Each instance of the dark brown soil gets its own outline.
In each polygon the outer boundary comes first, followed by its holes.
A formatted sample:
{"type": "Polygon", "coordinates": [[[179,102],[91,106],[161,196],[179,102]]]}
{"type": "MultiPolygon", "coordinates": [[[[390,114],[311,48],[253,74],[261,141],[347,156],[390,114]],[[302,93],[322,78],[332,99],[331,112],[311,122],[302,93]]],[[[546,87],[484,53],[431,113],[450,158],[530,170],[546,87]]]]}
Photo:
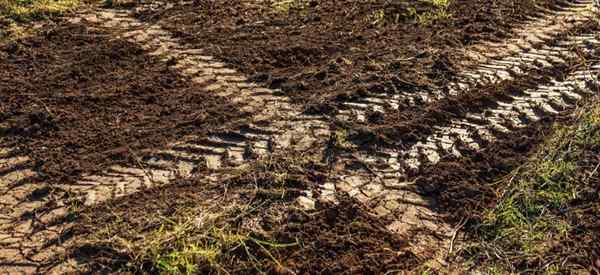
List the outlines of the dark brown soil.
{"type": "MultiPolygon", "coordinates": [[[[220,187],[216,188],[203,185],[201,180],[194,180],[180,183],[167,189],[161,188],[144,191],[136,195],[101,205],[97,208],[82,212],[80,222],[73,232],[75,236],[94,236],[98,229],[110,224],[116,220],[123,221],[113,235],[132,242],[143,240],[142,236],[159,229],[163,222],[161,217],[177,216],[181,214],[185,208],[194,208],[199,200],[218,200],[222,207],[233,202],[227,198],[235,197],[235,203],[250,203],[254,207],[261,208],[238,219],[227,219],[227,225],[233,234],[250,234],[253,238],[277,244],[297,243],[290,247],[269,247],[270,257],[259,245],[248,243],[249,252],[238,248],[226,250],[218,260],[225,264],[222,268],[233,273],[254,274],[261,270],[273,274],[339,273],[344,274],[378,274],[391,270],[412,270],[421,260],[407,250],[407,242],[403,237],[389,232],[384,225],[385,221],[374,217],[358,202],[346,197],[339,197],[340,205],[327,204],[319,205],[317,210],[308,212],[289,208],[277,209],[278,202],[292,201],[260,197],[250,189],[232,188],[226,192],[220,187]],[[256,220],[257,216],[263,233],[245,231],[242,226],[248,220],[256,220]],[[283,219],[274,223],[268,213],[275,211],[283,211],[283,219]],[[285,269],[271,261],[271,256],[276,258],[285,269]],[[277,210],[268,211],[270,205],[277,210]],[[255,255],[254,259],[247,255],[255,255]],[[148,216],[150,212],[156,215],[148,216]]],[[[156,263],[150,259],[140,264],[133,254],[124,253],[122,248],[112,242],[97,241],[73,247],[71,255],[81,261],[87,263],[95,270],[115,271],[120,268],[154,273],[158,271],[156,263]],[[126,263],[137,263],[139,267],[127,266],[126,263]]],[[[199,264],[199,271],[208,273],[216,271],[208,265],[199,264]]],[[[166,246],[175,245],[175,242],[168,242],[166,246]]]]}
{"type": "MultiPolygon", "coordinates": [[[[152,232],[159,232],[164,223],[164,217],[177,221],[202,205],[203,209],[227,209],[233,206],[248,205],[247,210],[228,212],[224,210],[215,210],[225,216],[211,223],[210,228],[223,228],[231,234],[238,234],[273,244],[295,244],[291,246],[260,246],[255,242],[246,241],[247,251],[237,246],[225,247],[217,260],[223,269],[232,273],[254,274],[261,270],[273,274],[339,273],[350,274],[377,274],[390,270],[412,270],[421,260],[408,251],[406,238],[390,232],[385,228],[386,220],[374,217],[358,202],[343,196],[338,198],[339,204],[318,204],[316,210],[306,212],[290,206],[302,190],[309,189],[320,183],[321,178],[313,176],[322,172],[327,168],[309,162],[300,166],[286,157],[275,156],[276,166],[257,164],[240,175],[215,185],[206,183],[201,175],[189,180],[179,180],[171,186],[154,188],[126,197],[83,210],[77,215],[76,223],[71,236],[89,241],[84,244],[75,243],[71,250],[71,256],[89,265],[95,270],[115,271],[119,268],[135,271],[158,272],[157,260],[127,252],[127,248],[103,238],[118,238],[135,243],[142,242],[152,232]],[[99,228],[114,228],[108,237],[98,233],[99,228]],[[280,176],[283,172],[288,175],[282,183],[280,176]],[[281,265],[274,263],[273,256],[281,265]]],[[[197,261],[199,272],[207,273],[216,271],[215,266],[197,261]]],[[[178,244],[176,239],[165,243],[159,248],[166,252],[178,244]]],[[[192,233],[181,238],[194,238],[192,233]]],[[[204,234],[203,228],[197,234],[204,234]]]]}
{"type": "Polygon", "coordinates": [[[222,128],[243,117],[238,108],[226,99],[204,92],[203,88],[182,77],[164,63],[147,56],[139,46],[119,40],[111,39],[107,34],[94,31],[80,25],[62,24],[47,29],[42,35],[2,46],[0,53],[4,56],[0,61],[0,122],[8,126],[0,128],[0,133],[10,143],[16,145],[21,154],[31,157],[31,166],[43,176],[53,182],[73,181],[79,174],[102,170],[113,164],[130,162],[133,158],[142,156],[141,150],[159,148],[188,134],[202,135],[213,129],[222,128]]]}
{"type": "MultiPolygon", "coordinates": [[[[438,163],[423,166],[417,171],[411,171],[408,176],[410,180],[416,179],[424,195],[437,197],[441,203],[439,211],[448,214],[454,224],[466,216],[478,214],[492,203],[496,194],[488,187],[481,184],[491,182],[507,174],[526,160],[540,142],[547,136],[554,122],[563,122],[571,110],[562,109],[562,116],[554,116],[539,110],[535,111],[542,119],[523,128],[515,128],[507,123],[505,127],[511,129],[511,133],[493,132],[496,141],[487,144],[483,150],[475,152],[462,145],[461,153],[465,156],[459,158],[448,156],[438,163]]],[[[415,141],[420,139],[431,130],[428,125],[432,125],[432,121],[437,121],[437,125],[444,125],[444,121],[458,117],[464,117],[465,112],[480,112],[486,107],[494,106],[499,101],[509,102],[507,95],[520,95],[522,91],[548,82],[552,77],[556,80],[560,81],[569,73],[575,70],[580,64],[581,60],[596,59],[600,54],[596,49],[588,54],[582,54],[566,64],[555,67],[551,67],[541,71],[530,71],[527,76],[515,81],[505,81],[493,86],[481,87],[477,94],[465,94],[456,98],[450,97],[434,104],[438,106],[431,108],[432,112],[426,111],[424,115],[405,128],[400,124],[390,127],[383,126],[382,133],[403,133],[396,131],[406,129],[412,130],[396,137],[414,136],[415,141]]],[[[581,27],[580,31],[585,29],[593,30],[599,27],[595,22],[581,27]]],[[[588,90],[597,91],[599,87],[593,83],[588,83],[588,90]]],[[[474,123],[486,125],[486,121],[471,121],[474,123]]],[[[410,139],[402,139],[410,143],[410,139]]]]}
{"type": "MultiPolygon", "coordinates": [[[[511,27],[526,22],[526,16],[537,14],[532,1],[515,1],[456,0],[447,8],[450,18],[423,23],[408,15],[412,9],[421,16],[434,9],[430,4],[395,1],[306,1],[306,6],[295,6],[282,15],[269,5],[244,1],[199,1],[162,10],[142,10],[138,15],[142,20],[158,22],[190,44],[212,46],[203,48],[266,86],[278,88],[312,113],[332,114],[339,110],[341,101],[381,93],[407,93],[440,87],[447,83],[465,63],[464,57],[456,54],[461,49],[478,41],[498,40],[511,35],[511,27]],[[372,16],[378,12],[385,18],[378,22],[372,16]]],[[[31,157],[30,166],[49,182],[72,182],[82,174],[96,172],[115,164],[131,164],[148,150],[159,148],[188,134],[202,135],[215,130],[232,127],[247,116],[225,98],[214,96],[175,72],[166,64],[145,55],[140,47],[79,25],[61,24],[47,28],[43,35],[0,46],[0,121],[4,126],[0,131],[6,146],[17,146],[19,153],[31,157]]],[[[273,255],[290,271],[268,264],[269,255],[257,246],[249,246],[250,254],[257,255],[270,273],[382,273],[388,270],[410,270],[425,261],[406,251],[407,237],[391,234],[384,226],[385,220],[373,218],[358,202],[340,196],[340,205],[318,205],[316,211],[308,213],[286,209],[283,222],[268,224],[266,232],[253,237],[280,243],[301,242],[299,246],[273,250],[273,255]]],[[[77,224],[70,236],[93,236],[98,229],[118,219],[123,221],[123,229],[115,234],[131,241],[163,224],[162,216],[177,216],[179,210],[193,207],[200,201],[221,196],[232,201],[263,207],[290,203],[300,192],[322,183],[326,168],[315,164],[295,173],[278,189],[273,187],[275,171],[264,169],[261,175],[225,181],[220,186],[207,186],[200,177],[149,190],[82,210],[74,219],[77,224]]],[[[409,172],[406,180],[416,180],[418,192],[439,202],[437,211],[448,217],[446,221],[453,224],[467,217],[467,228],[480,217],[483,210],[494,205],[497,199],[493,189],[481,184],[501,177],[520,164],[545,135],[553,119],[549,117],[509,135],[497,133],[497,140],[478,153],[464,148],[464,158],[444,158],[440,163],[409,172]]],[[[549,81],[548,75],[558,77],[571,70],[578,57],[566,63],[530,73],[517,80],[477,87],[476,92],[446,98],[428,106],[403,106],[398,111],[371,118],[368,123],[329,121],[348,131],[350,140],[365,150],[388,147],[401,151],[431,133],[434,125],[441,126],[469,111],[480,111],[501,101],[510,101],[507,96],[549,81]]],[[[140,260],[109,243],[99,242],[72,248],[72,257],[89,259],[96,270],[133,269],[126,263],[140,260]]],[[[255,272],[256,263],[243,252],[232,249],[223,261],[235,272],[255,272]]],[[[155,262],[144,260],[139,267],[142,272],[157,272],[155,262]]],[[[536,3],[550,7],[559,1],[547,0],[536,3]]],[[[586,230],[597,230],[597,224],[591,224],[586,230]]]]}
{"type": "Polygon", "coordinates": [[[192,45],[209,45],[206,52],[218,57],[241,71],[253,76],[253,80],[275,88],[281,88],[285,94],[307,105],[307,110],[312,110],[316,104],[319,111],[326,111],[340,99],[365,96],[372,93],[409,93],[417,90],[421,91],[441,86],[453,77],[457,69],[464,65],[468,59],[460,54],[459,49],[480,41],[498,41],[510,36],[512,28],[527,21],[527,16],[536,15],[539,11],[534,4],[551,8],[560,1],[522,1],[508,0],[504,1],[466,0],[453,1],[443,12],[451,17],[424,22],[418,20],[416,14],[423,16],[428,13],[443,10],[426,1],[359,1],[345,0],[323,1],[296,1],[286,12],[278,11],[267,1],[260,3],[232,0],[218,1],[195,1],[189,4],[177,5],[170,9],[142,10],[138,16],[143,20],[156,21],[192,45]]]}
{"type": "Polygon", "coordinates": [[[283,228],[277,234],[281,240],[302,240],[301,248],[285,253],[284,265],[298,274],[317,273],[338,274],[380,274],[391,270],[402,271],[409,271],[418,267],[422,260],[407,250],[408,236],[400,236],[392,233],[385,227],[386,221],[380,218],[375,217],[357,201],[344,197],[339,197],[340,204],[325,204],[320,206],[316,213],[306,213],[298,211],[291,211],[283,228]]]}
{"type": "MultiPolygon", "coordinates": [[[[600,269],[600,248],[597,244],[600,240],[599,228],[600,220],[593,212],[600,204],[600,180],[596,177],[590,177],[590,172],[598,163],[598,145],[590,145],[572,150],[584,149],[581,157],[577,158],[577,171],[573,176],[578,189],[577,199],[571,199],[568,204],[560,207],[549,207],[543,210],[552,213],[571,226],[555,241],[549,242],[550,249],[542,255],[531,255],[510,246],[512,240],[486,239],[488,235],[497,236],[492,233],[496,229],[484,224],[487,211],[494,208],[507,190],[506,176],[528,161],[530,152],[535,152],[539,144],[552,134],[553,129],[552,124],[573,125],[579,118],[567,115],[554,119],[546,119],[528,128],[517,131],[509,135],[498,136],[498,141],[488,146],[485,150],[475,153],[464,150],[465,158],[449,158],[437,164],[424,167],[419,176],[415,178],[421,194],[437,198],[439,211],[448,215],[448,222],[455,224],[466,220],[463,230],[470,240],[486,242],[498,242],[504,250],[514,254],[507,266],[520,270],[530,270],[538,272],[546,268],[549,262],[559,262],[562,271],[575,267],[586,269],[592,274],[597,274],[600,269]],[[502,184],[496,185],[499,180],[502,184]]],[[[479,247],[462,251],[458,257],[474,260],[477,264],[497,261],[496,256],[491,256],[482,251],[488,248],[479,247]]],[[[600,87],[589,87],[597,92],[600,87]]],[[[511,173],[511,179],[518,176],[511,173]]]]}

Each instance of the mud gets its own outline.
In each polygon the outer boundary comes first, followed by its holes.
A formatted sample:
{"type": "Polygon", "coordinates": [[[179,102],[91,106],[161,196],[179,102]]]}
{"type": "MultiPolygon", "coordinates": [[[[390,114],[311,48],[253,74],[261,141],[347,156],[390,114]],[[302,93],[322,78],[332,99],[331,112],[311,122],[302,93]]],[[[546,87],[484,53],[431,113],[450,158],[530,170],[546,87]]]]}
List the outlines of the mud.
{"type": "MultiPolygon", "coordinates": [[[[191,179],[166,189],[158,188],[143,191],[135,195],[135,200],[126,197],[110,203],[98,206],[105,211],[93,211],[83,213],[84,220],[73,231],[75,235],[94,235],[96,230],[110,224],[116,219],[129,221],[114,232],[117,236],[137,243],[141,238],[129,234],[135,232],[144,236],[160,227],[159,217],[181,213],[184,208],[204,209],[199,213],[206,213],[217,208],[226,208],[236,204],[262,205],[260,212],[242,216],[233,223],[229,220],[229,226],[235,225],[234,232],[245,235],[248,223],[256,225],[250,233],[255,238],[278,244],[297,244],[290,247],[270,248],[269,256],[258,246],[248,245],[249,254],[258,257],[254,260],[238,249],[230,251],[221,256],[220,262],[229,263],[223,268],[230,272],[254,273],[257,260],[264,272],[275,273],[331,272],[348,274],[363,273],[379,273],[391,270],[410,270],[421,260],[407,250],[409,244],[402,236],[389,232],[384,226],[383,221],[369,214],[368,210],[360,203],[347,197],[340,197],[337,204],[321,203],[316,211],[308,213],[285,204],[293,201],[261,195],[248,188],[251,183],[240,179],[236,180],[236,187],[232,186],[227,192],[220,187],[203,185],[201,179],[191,179]],[[270,256],[276,258],[281,265],[268,260],[270,256]],[[156,213],[155,217],[146,217],[148,211],[156,213]],[[210,202],[218,202],[220,205],[210,205],[210,202]]],[[[93,247],[87,244],[76,245],[69,254],[96,270],[113,270],[118,267],[128,270],[126,263],[133,260],[133,254],[124,253],[124,249],[114,249],[112,244],[108,244],[104,247],[96,243],[93,247]]],[[[142,265],[144,272],[157,272],[156,266],[150,261],[142,265]]],[[[260,179],[256,181],[261,185],[265,192],[271,188],[268,180],[260,179]]],[[[211,272],[211,269],[202,269],[202,272],[211,272]]],[[[298,182],[289,182],[293,186],[297,186],[298,182]]]]}
{"type": "MultiPolygon", "coordinates": [[[[0,79],[1,188],[13,209],[3,214],[1,237],[25,241],[27,247],[8,245],[0,258],[25,259],[7,264],[37,267],[38,272],[51,270],[65,255],[76,269],[83,266],[110,272],[136,260],[134,252],[117,249],[115,244],[91,239],[97,229],[121,218],[125,229],[116,231],[119,236],[139,242],[138,233],[156,229],[162,216],[181,216],[175,209],[258,203],[267,227],[244,229],[260,238],[285,243],[302,239],[302,246],[272,252],[289,270],[271,264],[261,247],[249,247],[270,272],[305,272],[379,273],[388,270],[410,270],[430,260],[441,262],[455,225],[467,219],[467,228],[482,210],[495,204],[495,193],[481,182],[494,181],[524,161],[554,120],[584,101],[597,90],[593,80],[581,85],[581,80],[598,69],[581,60],[595,62],[597,25],[577,16],[570,28],[539,31],[541,38],[511,39],[524,31],[517,26],[537,26],[559,13],[570,17],[588,2],[538,1],[538,6],[514,1],[456,1],[442,11],[451,17],[422,23],[417,16],[438,9],[427,4],[391,3],[377,0],[357,5],[353,1],[298,1],[283,12],[266,1],[250,5],[246,1],[194,1],[127,5],[124,10],[93,10],[58,26],[48,26],[42,35],[1,46],[0,79]],[[474,44],[528,44],[515,53],[473,54],[474,44]],[[507,61],[511,69],[488,68],[491,73],[469,68],[484,55],[487,61],[507,61]],[[75,211],[64,203],[80,202],[66,185],[88,195],[87,206],[75,211]],[[362,108],[357,102],[369,105],[361,115],[338,116],[349,109],[362,108]],[[571,84],[568,75],[582,69],[587,74],[571,84]],[[129,18],[131,7],[137,10],[137,17],[146,24],[129,18]],[[400,99],[391,107],[395,95],[409,95],[411,100],[400,99]],[[262,213],[279,213],[276,222],[262,213]],[[382,112],[371,105],[385,105],[382,112]],[[474,81],[463,83],[466,74],[474,81]]],[[[225,259],[232,272],[255,272],[256,260],[236,250],[225,259]]],[[[156,272],[151,259],[141,265],[143,271],[156,272]]]]}
{"type": "Polygon", "coordinates": [[[566,2],[556,1],[529,2],[515,1],[490,2],[486,1],[453,1],[449,7],[440,9],[451,18],[425,24],[417,22],[417,16],[408,16],[412,12],[420,15],[438,9],[424,2],[409,2],[369,1],[368,3],[340,0],[341,1],[311,2],[297,1],[285,12],[278,11],[267,1],[255,4],[248,4],[243,1],[222,1],[207,3],[195,1],[171,6],[141,5],[139,15],[143,20],[156,21],[189,43],[214,45],[208,52],[249,75],[253,75],[252,80],[282,89],[285,94],[303,103],[308,103],[307,110],[327,111],[336,97],[361,97],[368,93],[393,93],[394,89],[406,92],[422,89],[432,89],[452,80],[457,70],[464,66],[466,57],[459,50],[481,41],[500,41],[511,36],[512,28],[530,21],[531,17],[556,8],[568,6],[566,2]]]}
{"type": "Polygon", "coordinates": [[[203,87],[193,83],[174,72],[168,65],[144,55],[140,47],[130,43],[111,39],[106,34],[93,31],[83,26],[65,23],[48,29],[44,35],[5,45],[2,51],[9,55],[0,65],[0,99],[2,103],[2,134],[5,148],[10,144],[18,145],[20,154],[30,157],[27,165],[35,170],[44,180],[52,182],[73,182],[80,174],[97,172],[117,163],[136,165],[136,159],[143,156],[143,150],[159,148],[192,132],[201,135],[243,119],[245,114],[226,98],[205,93],[203,87]]]}

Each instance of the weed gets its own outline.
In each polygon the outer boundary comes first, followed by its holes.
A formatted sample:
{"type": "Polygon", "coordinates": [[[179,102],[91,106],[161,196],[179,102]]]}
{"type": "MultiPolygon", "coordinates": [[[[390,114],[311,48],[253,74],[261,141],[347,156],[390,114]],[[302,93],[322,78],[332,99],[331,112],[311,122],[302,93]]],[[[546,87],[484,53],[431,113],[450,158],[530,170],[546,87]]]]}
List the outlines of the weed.
{"type": "MultiPolygon", "coordinates": [[[[600,207],[600,196],[596,195],[598,186],[594,186],[594,180],[589,178],[595,165],[589,165],[592,156],[596,155],[600,148],[600,105],[590,109],[571,126],[557,126],[552,136],[543,143],[528,163],[510,175],[509,180],[503,180],[497,183],[498,193],[504,194],[496,206],[487,212],[478,232],[486,244],[476,249],[484,252],[472,251],[468,253],[495,255],[520,255],[512,257],[527,260],[536,255],[551,255],[558,258],[556,244],[566,240],[570,242],[575,238],[594,238],[591,232],[576,233],[588,223],[595,221],[582,219],[583,211],[571,210],[567,209],[577,209],[579,204],[585,204],[584,210],[600,207]]],[[[555,265],[550,262],[539,271],[555,274],[564,271],[564,266],[555,265]]],[[[572,258],[587,257],[579,255],[571,255],[572,258]]],[[[516,270],[512,266],[504,267],[508,270],[516,270]]]]}
{"type": "Polygon", "coordinates": [[[366,21],[373,25],[382,26],[387,23],[399,24],[401,20],[414,19],[419,25],[430,25],[435,22],[449,19],[452,15],[448,13],[448,8],[451,3],[451,0],[420,0],[422,1],[417,1],[403,11],[386,11],[386,9],[376,9],[366,17],[366,21]],[[429,7],[425,10],[423,10],[423,6],[429,7]]]}
{"type": "Polygon", "coordinates": [[[0,30],[0,42],[2,42],[6,40],[15,40],[27,36],[28,32],[26,29],[21,26],[20,26],[14,22],[10,21],[11,22],[7,22],[7,26],[1,29],[0,30]]]}
{"type": "Polygon", "coordinates": [[[29,22],[33,20],[45,19],[51,16],[62,14],[71,11],[80,4],[80,0],[15,0],[17,1],[9,0],[0,0],[0,15],[14,20],[18,22],[29,22]]]}
{"type": "Polygon", "coordinates": [[[354,146],[353,145],[348,139],[348,133],[346,130],[342,129],[343,130],[337,130],[335,133],[335,146],[341,149],[350,149],[354,146]]]}
{"type": "MultiPolygon", "coordinates": [[[[275,220],[282,214],[275,210],[282,203],[291,203],[295,197],[288,194],[295,194],[288,187],[300,184],[303,180],[297,171],[303,171],[315,161],[312,154],[286,154],[282,156],[277,154],[273,158],[259,159],[254,164],[231,170],[231,177],[216,185],[197,187],[202,192],[190,192],[203,199],[183,199],[175,206],[163,199],[152,198],[160,204],[168,204],[168,214],[160,213],[151,217],[146,217],[145,210],[136,211],[129,208],[124,208],[106,218],[108,224],[102,222],[102,230],[97,230],[97,219],[87,218],[93,224],[89,227],[93,232],[89,239],[94,243],[109,243],[117,251],[123,251],[128,263],[121,271],[140,272],[156,272],[170,274],[233,273],[243,270],[265,273],[275,267],[281,270],[286,270],[279,257],[280,251],[291,249],[299,245],[299,241],[288,240],[281,242],[275,241],[276,237],[265,232],[259,224],[260,219],[275,220]],[[151,230],[139,228],[139,224],[151,224],[151,230]],[[227,186],[227,191],[220,190],[223,186],[227,186]]],[[[113,211],[111,206],[107,206],[107,211],[113,211]]]]}
{"type": "Polygon", "coordinates": [[[289,14],[292,9],[295,9],[303,12],[304,15],[306,15],[306,11],[308,7],[308,1],[304,0],[276,0],[272,2],[271,6],[277,13],[282,14],[289,14]]]}
{"type": "Polygon", "coordinates": [[[144,258],[152,259],[153,264],[161,273],[180,274],[191,274],[198,273],[201,269],[205,271],[210,270],[219,272],[227,269],[222,263],[236,255],[249,259],[254,263],[254,269],[261,271],[264,264],[261,259],[268,259],[278,266],[283,266],[269,250],[274,249],[285,248],[297,245],[296,243],[284,244],[261,240],[251,236],[251,232],[245,233],[238,232],[226,224],[219,226],[212,224],[203,228],[197,228],[187,221],[160,228],[157,232],[148,238],[150,245],[144,258]],[[177,240],[174,245],[172,240],[177,240]]]}

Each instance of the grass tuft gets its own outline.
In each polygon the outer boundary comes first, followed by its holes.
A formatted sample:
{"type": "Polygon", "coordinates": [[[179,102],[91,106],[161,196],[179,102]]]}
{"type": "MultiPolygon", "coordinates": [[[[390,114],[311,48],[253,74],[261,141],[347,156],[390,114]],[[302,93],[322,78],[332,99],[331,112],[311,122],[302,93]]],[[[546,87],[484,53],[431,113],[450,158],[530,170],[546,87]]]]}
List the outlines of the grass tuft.
{"type": "Polygon", "coordinates": [[[35,20],[46,19],[50,16],[59,15],[71,11],[80,4],[80,0],[0,0],[0,15],[22,23],[29,22],[35,20]]]}
{"type": "Polygon", "coordinates": [[[596,211],[600,210],[600,178],[598,174],[600,147],[600,105],[587,109],[569,126],[556,126],[553,134],[540,147],[530,161],[496,184],[497,193],[502,195],[496,207],[486,212],[481,224],[475,225],[475,231],[481,239],[481,243],[463,249],[466,258],[476,259],[471,261],[471,266],[481,266],[479,261],[486,261],[486,266],[510,272],[527,269],[535,270],[536,273],[558,273],[573,270],[587,270],[586,261],[594,260],[594,255],[588,254],[599,240],[598,233],[591,229],[600,225],[596,211]]]}
{"type": "MultiPolygon", "coordinates": [[[[276,0],[271,3],[271,6],[277,13],[282,14],[289,14],[291,10],[295,10],[304,11],[308,8],[309,2],[306,0],[276,0]]],[[[306,15],[305,12],[304,15],[306,15]]]]}

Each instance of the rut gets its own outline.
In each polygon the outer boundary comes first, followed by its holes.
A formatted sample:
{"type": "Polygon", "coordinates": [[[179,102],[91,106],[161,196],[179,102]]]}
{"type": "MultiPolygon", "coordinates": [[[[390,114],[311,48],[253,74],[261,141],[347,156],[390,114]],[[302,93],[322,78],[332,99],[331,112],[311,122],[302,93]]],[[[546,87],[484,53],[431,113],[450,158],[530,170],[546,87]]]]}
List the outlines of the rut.
{"type": "MultiPolygon", "coordinates": [[[[149,55],[160,56],[166,63],[174,59],[181,74],[192,77],[194,81],[207,84],[206,91],[228,96],[246,105],[246,111],[254,114],[252,124],[237,131],[213,134],[207,138],[189,136],[165,149],[156,151],[152,157],[141,160],[138,167],[115,166],[100,174],[86,175],[76,185],[56,186],[65,191],[82,196],[85,204],[92,205],[158,185],[167,184],[175,178],[190,176],[196,168],[212,170],[214,175],[206,179],[217,181],[222,175],[222,169],[239,167],[276,151],[290,149],[299,150],[322,145],[332,136],[326,117],[305,115],[284,96],[279,96],[276,90],[266,89],[248,82],[245,77],[196,48],[181,44],[167,32],[156,26],[135,20],[127,10],[100,9],[75,16],[71,21],[86,23],[114,34],[116,38],[124,39],[141,44],[149,55]]],[[[366,164],[367,170],[347,169],[331,177],[316,195],[309,192],[298,200],[303,207],[311,208],[317,199],[334,200],[336,192],[344,192],[364,203],[378,216],[393,216],[395,221],[388,228],[401,234],[422,226],[446,236],[452,233],[450,225],[439,223],[435,213],[430,209],[433,202],[408,188],[412,183],[403,181],[406,168],[418,168],[425,158],[430,164],[439,161],[446,154],[461,155],[455,144],[467,144],[474,150],[480,150],[494,140],[493,131],[510,131],[516,127],[526,127],[544,115],[557,114],[556,106],[566,109],[573,107],[578,101],[591,95],[589,82],[598,81],[592,71],[598,68],[595,63],[568,76],[567,80],[552,82],[527,91],[507,102],[479,113],[469,113],[466,119],[453,119],[449,126],[442,126],[426,140],[413,145],[408,151],[386,150],[341,157],[366,164]],[[537,106],[542,106],[544,113],[540,114],[537,106]]],[[[364,110],[385,112],[387,108],[397,108],[396,101],[431,102],[478,88],[478,86],[516,78],[534,68],[541,68],[564,63],[574,54],[573,49],[599,44],[594,34],[564,37],[557,45],[544,45],[556,37],[565,25],[551,18],[565,18],[569,30],[589,20],[590,1],[578,1],[561,11],[550,11],[549,15],[522,28],[526,36],[496,44],[493,55],[475,54],[482,49],[473,48],[473,54],[478,55],[481,63],[476,69],[459,74],[460,78],[445,90],[413,95],[399,95],[365,98],[358,102],[347,102],[348,109],[337,118],[342,120],[357,117],[359,121],[364,117],[364,110]],[[513,49],[514,53],[506,55],[503,49],[513,49]]],[[[28,159],[15,148],[3,148],[0,152],[0,181],[2,188],[0,200],[6,210],[0,213],[2,248],[0,260],[2,266],[9,266],[8,272],[36,270],[52,258],[64,252],[63,241],[69,239],[68,209],[58,197],[51,196],[39,201],[32,194],[48,191],[42,183],[17,184],[21,182],[32,182],[36,175],[29,167],[28,159]]]]}
{"type": "MultiPolygon", "coordinates": [[[[340,156],[339,161],[345,166],[338,175],[322,186],[320,192],[314,196],[321,200],[335,200],[335,193],[344,192],[364,203],[378,216],[391,217],[394,222],[388,225],[388,229],[399,234],[406,234],[420,229],[446,236],[439,246],[448,247],[447,240],[454,234],[450,225],[437,222],[441,216],[432,210],[437,203],[433,198],[422,195],[410,174],[415,174],[424,164],[433,165],[449,157],[461,158],[466,149],[471,152],[483,151],[494,142],[498,133],[507,133],[531,126],[544,118],[556,116],[577,106],[580,102],[597,94],[597,74],[600,64],[597,60],[590,60],[589,64],[567,76],[565,80],[552,79],[518,95],[511,95],[511,91],[506,91],[507,99],[491,103],[492,107],[476,112],[465,113],[447,123],[440,122],[429,136],[405,149],[382,148],[372,151],[340,156]]],[[[368,114],[398,111],[399,106],[431,105],[440,100],[468,93],[477,94],[480,89],[528,77],[531,72],[542,71],[567,65],[582,54],[591,53],[600,43],[597,32],[570,35],[570,31],[595,18],[589,1],[574,3],[571,9],[575,14],[562,14],[557,24],[544,25],[544,19],[529,25],[531,32],[524,30],[525,36],[488,47],[501,50],[479,55],[482,62],[469,71],[459,72],[457,80],[444,89],[411,93],[398,93],[391,95],[368,96],[352,102],[343,103],[347,108],[338,114],[339,121],[352,120],[359,123],[367,123],[368,114]]],[[[439,239],[416,234],[415,250],[419,251],[420,244],[439,242],[439,239]]]]}
{"type": "Polygon", "coordinates": [[[354,118],[360,122],[367,122],[367,112],[379,112],[383,113],[398,110],[399,106],[405,105],[412,106],[431,103],[447,97],[456,95],[462,91],[473,89],[479,85],[496,83],[503,80],[511,80],[524,75],[531,70],[565,64],[569,58],[574,56],[573,48],[588,42],[585,37],[580,37],[568,34],[592,18],[595,13],[591,8],[591,1],[576,1],[567,5],[562,11],[551,11],[543,17],[518,28],[515,32],[517,37],[496,43],[490,42],[474,45],[464,50],[464,56],[470,56],[475,64],[468,64],[472,69],[458,73],[457,77],[447,86],[431,91],[418,91],[411,93],[402,93],[366,96],[357,100],[341,103],[346,108],[337,116],[343,120],[354,118]],[[550,45],[555,40],[561,41],[556,45],[550,45]]]}

